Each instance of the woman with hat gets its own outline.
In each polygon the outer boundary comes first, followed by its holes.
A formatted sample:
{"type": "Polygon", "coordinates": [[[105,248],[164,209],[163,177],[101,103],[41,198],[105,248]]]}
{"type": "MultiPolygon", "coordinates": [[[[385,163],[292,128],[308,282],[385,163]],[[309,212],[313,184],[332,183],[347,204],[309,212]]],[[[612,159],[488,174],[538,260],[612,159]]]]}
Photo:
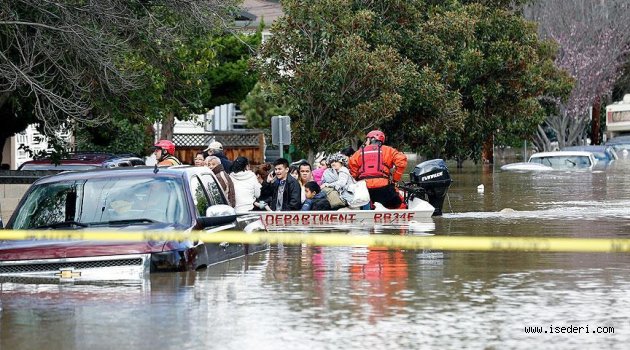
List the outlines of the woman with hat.
{"type": "Polygon", "coordinates": [[[348,158],[342,154],[337,153],[328,157],[327,161],[329,168],[324,173],[322,177],[322,187],[331,187],[338,191],[343,200],[347,201],[352,199],[352,194],[348,190],[348,185],[355,183],[347,167],[347,162],[348,158]]]}
{"type": "Polygon", "coordinates": [[[223,146],[220,142],[216,141],[212,141],[209,145],[204,151],[210,156],[215,156],[219,158],[222,165],[224,169],[227,173],[231,173],[231,169],[232,163],[225,155],[223,151],[223,146]]]}

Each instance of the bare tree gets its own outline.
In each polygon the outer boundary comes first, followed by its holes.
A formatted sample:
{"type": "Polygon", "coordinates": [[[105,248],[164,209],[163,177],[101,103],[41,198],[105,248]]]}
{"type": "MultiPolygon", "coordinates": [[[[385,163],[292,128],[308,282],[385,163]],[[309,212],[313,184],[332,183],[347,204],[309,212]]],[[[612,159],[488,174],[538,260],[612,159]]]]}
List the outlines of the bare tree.
{"type": "Polygon", "coordinates": [[[148,38],[165,41],[172,40],[192,28],[202,31],[225,26],[231,21],[237,0],[103,0],[81,1],[2,0],[0,4],[0,118],[3,122],[3,127],[0,131],[0,150],[7,138],[24,129],[28,124],[37,122],[46,134],[53,135],[58,127],[69,121],[80,123],[104,123],[108,116],[94,117],[91,112],[95,100],[106,99],[110,96],[124,96],[128,91],[141,87],[138,71],[134,71],[133,65],[125,64],[133,50],[139,50],[134,45],[148,38]]]}
{"type": "Polygon", "coordinates": [[[547,117],[545,125],[538,126],[538,133],[533,141],[540,150],[550,150],[551,144],[545,132],[545,127],[549,128],[557,135],[559,146],[572,145],[587,137],[590,120],[589,107],[597,108],[600,98],[609,94],[623,64],[630,47],[630,3],[626,0],[593,0],[547,1],[540,0],[526,7],[524,12],[525,16],[538,22],[541,35],[554,40],[559,44],[560,48],[556,61],[557,65],[570,73],[575,78],[575,87],[566,101],[554,100],[547,101],[558,107],[556,113],[547,117]]]}

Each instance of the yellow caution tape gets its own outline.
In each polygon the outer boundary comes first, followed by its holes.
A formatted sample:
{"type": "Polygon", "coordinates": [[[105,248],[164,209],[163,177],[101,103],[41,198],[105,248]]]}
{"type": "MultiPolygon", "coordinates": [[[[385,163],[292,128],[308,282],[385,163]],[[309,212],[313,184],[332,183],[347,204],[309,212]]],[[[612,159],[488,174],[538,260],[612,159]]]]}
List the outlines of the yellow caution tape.
{"type": "Polygon", "coordinates": [[[552,252],[630,252],[630,239],[564,238],[518,237],[473,237],[451,236],[406,236],[384,235],[312,234],[304,233],[245,233],[241,231],[226,231],[211,233],[201,231],[188,233],[176,232],[144,231],[129,232],[76,230],[69,231],[45,230],[24,231],[0,230],[0,240],[83,240],[106,241],[201,241],[207,243],[236,243],[259,244],[264,243],[294,245],[305,244],[315,246],[365,246],[397,249],[426,250],[495,251],[529,251],[552,252]]]}

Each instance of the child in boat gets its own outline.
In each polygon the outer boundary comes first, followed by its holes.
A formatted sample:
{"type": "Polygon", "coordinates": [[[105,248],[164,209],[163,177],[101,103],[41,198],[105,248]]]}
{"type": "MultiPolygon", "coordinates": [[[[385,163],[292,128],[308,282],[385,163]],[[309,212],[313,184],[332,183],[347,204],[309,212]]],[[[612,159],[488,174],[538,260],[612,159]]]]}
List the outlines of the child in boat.
{"type": "Polygon", "coordinates": [[[304,211],[330,210],[331,210],[330,204],[326,197],[326,194],[322,192],[320,186],[314,181],[308,181],[304,186],[305,193],[306,195],[306,199],[303,204],[301,210],[304,211]]]}

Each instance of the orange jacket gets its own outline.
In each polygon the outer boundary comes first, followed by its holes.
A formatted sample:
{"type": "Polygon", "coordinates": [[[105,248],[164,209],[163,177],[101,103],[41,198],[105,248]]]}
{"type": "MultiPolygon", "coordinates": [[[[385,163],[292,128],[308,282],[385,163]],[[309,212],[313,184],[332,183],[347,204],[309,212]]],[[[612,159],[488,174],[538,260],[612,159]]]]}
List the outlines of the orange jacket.
{"type": "MultiPolygon", "coordinates": [[[[381,148],[381,160],[384,170],[389,174],[393,173],[391,181],[396,182],[400,181],[407,164],[407,158],[405,154],[389,146],[383,145],[381,148]]],[[[361,166],[363,162],[361,148],[349,158],[349,169],[353,177],[357,180],[360,176],[361,166]]],[[[377,188],[386,186],[390,183],[390,179],[385,177],[381,178],[371,178],[365,179],[368,188],[377,188]]]]}
{"type": "Polygon", "coordinates": [[[180,165],[182,164],[178,159],[173,156],[168,155],[161,160],[163,161],[158,162],[158,166],[167,166],[180,165]]]}

